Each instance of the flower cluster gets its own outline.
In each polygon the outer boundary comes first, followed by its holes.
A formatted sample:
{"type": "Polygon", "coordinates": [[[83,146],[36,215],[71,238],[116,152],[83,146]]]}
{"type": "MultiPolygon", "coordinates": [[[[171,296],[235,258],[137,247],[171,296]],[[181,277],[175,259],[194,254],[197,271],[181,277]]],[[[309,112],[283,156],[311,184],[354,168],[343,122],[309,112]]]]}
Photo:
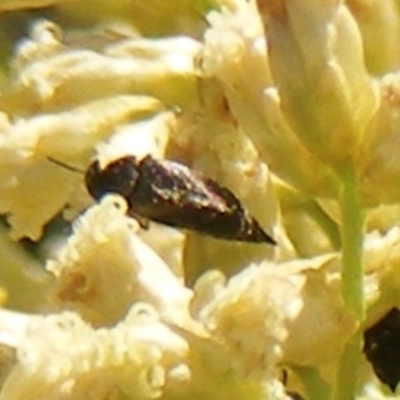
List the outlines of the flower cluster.
{"type": "Polygon", "coordinates": [[[400,308],[398,263],[400,256],[399,160],[400,82],[399,62],[400,6],[396,0],[266,0],[134,1],[3,0],[0,4],[0,86],[0,210],[4,223],[0,231],[0,367],[0,400],[39,399],[207,399],[258,400],[386,398],[386,383],[394,391],[400,376],[386,377],[385,363],[375,366],[362,352],[363,333],[395,308],[400,308]],[[85,189],[84,172],[95,158],[103,165],[128,154],[175,160],[229,188],[261,226],[275,238],[277,246],[221,240],[151,222],[147,231],[127,211],[135,206],[116,194],[104,196],[96,205],[85,189]]]}

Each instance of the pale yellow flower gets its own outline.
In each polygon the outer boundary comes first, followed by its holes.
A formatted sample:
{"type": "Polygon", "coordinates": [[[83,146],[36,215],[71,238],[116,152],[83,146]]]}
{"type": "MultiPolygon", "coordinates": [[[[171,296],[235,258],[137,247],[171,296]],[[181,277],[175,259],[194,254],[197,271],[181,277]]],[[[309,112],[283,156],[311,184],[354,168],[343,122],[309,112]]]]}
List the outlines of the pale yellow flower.
{"type": "Polygon", "coordinates": [[[385,398],[370,365],[361,353],[362,333],[381,319],[393,307],[399,308],[399,165],[399,51],[400,11],[396,0],[303,0],[123,1],[91,0],[83,1],[5,0],[0,3],[0,26],[9,27],[21,20],[17,41],[12,29],[0,28],[1,72],[0,121],[0,211],[10,228],[0,230],[0,369],[2,380],[0,400],[39,399],[178,399],[287,400],[298,394],[307,399],[385,398]],[[179,161],[231,190],[249,212],[278,242],[277,246],[216,240],[200,233],[152,224],[146,232],[128,213],[127,200],[111,194],[94,205],[84,187],[84,172],[95,158],[102,167],[126,154],[179,161]],[[17,242],[24,237],[38,241],[37,245],[17,242]],[[70,220],[57,227],[61,216],[70,220]],[[35,8],[35,14],[20,11],[35,8]]]}

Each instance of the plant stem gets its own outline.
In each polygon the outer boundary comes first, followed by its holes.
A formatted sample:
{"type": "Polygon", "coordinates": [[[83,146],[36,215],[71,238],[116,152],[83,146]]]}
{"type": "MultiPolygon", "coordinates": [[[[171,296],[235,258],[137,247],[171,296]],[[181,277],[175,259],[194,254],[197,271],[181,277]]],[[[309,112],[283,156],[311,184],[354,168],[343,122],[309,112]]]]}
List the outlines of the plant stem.
{"type": "MultiPolygon", "coordinates": [[[[340,200],[342,229],[341,228],[342,247],[341,295],[347,308],[355,317],[359,322],[363,320],[364,311],[362,277],[363,279],[362,262],[362,251],[364,227],[364,212],[358,198],[356,180],[354,172],[352,170],[343,177],[343,186],[340,200]]],[[[336,379],[336,386],[334,392],[334,400],[349,400],[354,399],[355,395],[358,367],[361,345],[361,333],[356,333],[347,343],[339,360],[336,379]]]]}
{"type": "Polygon", "coordinates": [[[364,211],[361,206],[358,197],[356,184],[353,174],[349,174],[344,180],[343,185],[342,195],[340,200],[342,229],[341,228],[342,244],[342,260],[341,283],[341,291],[344,302],[350,312],[354,313],[356,318],[361,321],[364,315],[363,291],[362,280],[363,275],[362,266],[362,253],[364,226],[364,211]]]}
{"type": "Polygon", "coordinates": [[[304,386],[306,397],[309,400],[320,400],[329,397],[329,393],[330,389],[329,385],[323,380],[317,368],[309,367],[294,367],[293,369],[298,377],[300,378],[304,386]]]}
{"type": "Polygon", "coordinates": [[[356,396],[356,388],[358,368],[361,346],[361,334],[357,333],[351,338],[345,346],[339,360],[337,369],[336,382],[334,390],[334,400],[353,400],[356,396]]]}

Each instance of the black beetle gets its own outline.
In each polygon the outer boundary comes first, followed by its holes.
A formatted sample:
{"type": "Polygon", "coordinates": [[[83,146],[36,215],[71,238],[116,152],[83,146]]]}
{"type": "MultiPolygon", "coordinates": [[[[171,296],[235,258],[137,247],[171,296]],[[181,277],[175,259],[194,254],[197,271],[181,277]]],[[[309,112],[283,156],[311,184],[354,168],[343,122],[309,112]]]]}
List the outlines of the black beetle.
{"type": "Polygon", "coordinates": [[[396,308],[392,308],[381,320],[364,332],[364,346],[363,350],[368,360],[371,364],[378,378],[394,392],[400,379],[400,311],[396,308]]]}
{"type": "Polygon", "coordinates": [[[255,219],[250,216],[232,192],[210,179],[204,177],[200,174],[177,162],[166,160],[157,160],[148,155],[140,160],[133,156],[126,156],[118,159],[101,168],[98,161],[93,162],[87,170],[85,177],[86,184],[88,191],[94,199],[98,200],[107,193],[116,193],[124,197],[128,204],[129,210],[129,215],[137,219],[143,226],[150,220],[174,227],[192,230],[222,239],[247,242],[276,244],[275,240],[263,230],[255,219]]]}

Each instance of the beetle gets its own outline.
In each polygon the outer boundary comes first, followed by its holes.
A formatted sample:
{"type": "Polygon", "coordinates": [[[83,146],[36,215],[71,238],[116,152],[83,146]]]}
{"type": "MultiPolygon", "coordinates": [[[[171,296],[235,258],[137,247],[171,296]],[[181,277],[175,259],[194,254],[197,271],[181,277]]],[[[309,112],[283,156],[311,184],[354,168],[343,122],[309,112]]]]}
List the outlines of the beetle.
{"type": "Polygon", "coordinates": [[[392,308],[381,320],[364,332],[364,346],[363,350],[367,359],[372,365],[374,371],[380,381],[389,386],[392,392],[395,392],[397,385],[400,380],[400,311],[396,308],[392,308]]]}
{"type": "Polygon", "coordinates": [[[156,160],[149,154],[140,160],[131,154],[117,159],[102,168],[99,161],[94,161],[88,168],[85,175],[85,179],[87,190],[94,199],[99,200],[107,193],[116,193],[122,196],[127,202],[129,215],[137,219],[142,226],[146,226],[149,220],[170,226],[194,231],[221,239],[246,242],[276,244],[275,240],[264,231],[256,220],[251,216],[232,192],[211,179],[203,176],[199,173],[180,163],[169,160],[156,160]]]}

